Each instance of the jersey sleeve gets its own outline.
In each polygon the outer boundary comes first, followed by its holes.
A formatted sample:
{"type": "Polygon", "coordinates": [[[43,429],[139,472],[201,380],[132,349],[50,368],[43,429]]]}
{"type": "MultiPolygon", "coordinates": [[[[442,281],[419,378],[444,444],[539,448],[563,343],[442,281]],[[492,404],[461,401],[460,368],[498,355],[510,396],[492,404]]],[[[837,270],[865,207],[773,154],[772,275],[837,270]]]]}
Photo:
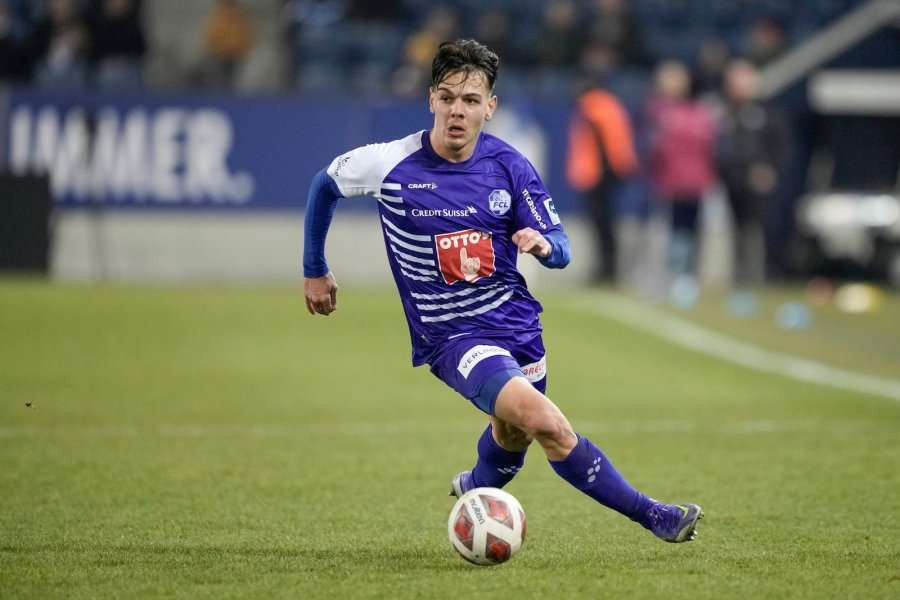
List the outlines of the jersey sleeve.
{"type": "Polygon", "coordinates": [[[371,144],[359,147],[336,157],[327,168],[327,174],[334,181],[343,197],[348,198],[363,196],[379,196],[384,179],[397,164],[420,149],[422,144],[421,139],[422,132],[418,132],[392,142],[371,144]]]}
{"type": "Polygon", "coordinates": [[[352,150],[336,157],[327,168],[327,173],[334,181],[343,197],[348,198],[363,196],[371,196],[378,193],[384,173],[381,167],[382,159],[387,144],[370,144],[352,150]]]}
{"type": "Polygon", "coordinates": [[[554,206],[552,198],[546,189],[543,182],[531,163],[523,157],[519,157],[512,170],[513,185],[515,191],[513,201],[514,212],[513,217],[514,221],[513,230],[517,231],[526,227],[530,227],[543,234],[553,231],[563,231],[562,224],[554,206]]]}

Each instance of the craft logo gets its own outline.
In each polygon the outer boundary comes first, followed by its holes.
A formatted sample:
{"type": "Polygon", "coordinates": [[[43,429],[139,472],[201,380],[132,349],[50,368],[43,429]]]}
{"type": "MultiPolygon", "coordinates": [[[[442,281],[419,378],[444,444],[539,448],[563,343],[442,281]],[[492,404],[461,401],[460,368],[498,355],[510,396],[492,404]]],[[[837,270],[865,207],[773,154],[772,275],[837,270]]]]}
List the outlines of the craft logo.
{"type": "Polygon", "coordinates": [[[471,229],[461,231],[436,235],[435,242],[440,270],[446,283],[452,284],[458,281],[473,282],[493,274],[495,270],[495,255],[490,234],[471,229]]]}
{"type": "Polygon", "coordinates": [[[494,189],[489,196],[489,207],[492,213],[498,216],[501,216],[507,213],[511,206],[511,196],[506,190],[500,189],[494,189]]]}
{"type": "Polygon", "coordinates": [[[408,189],[426,189],[433,190],[438,188],[438,185],[435,183],[408,183],[407,186],[408,189]]]}

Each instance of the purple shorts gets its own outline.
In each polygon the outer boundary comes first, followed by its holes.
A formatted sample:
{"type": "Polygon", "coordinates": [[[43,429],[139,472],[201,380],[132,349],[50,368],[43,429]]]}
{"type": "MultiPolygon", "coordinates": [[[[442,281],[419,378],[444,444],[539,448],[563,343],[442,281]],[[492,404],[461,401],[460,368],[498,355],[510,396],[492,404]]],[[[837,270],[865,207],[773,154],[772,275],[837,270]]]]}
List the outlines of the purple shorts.
{"type": "Polygon", "coordinates": [[[451,340],[430,364],[432,373],[487,414],[492,415],[497,395],[502,387],[512,376],[525,376],[539,392],[545,393],[547,381],[545,349],[540,334],[526,341],[497,337],[487,338],[473,334],[451,340]]]}

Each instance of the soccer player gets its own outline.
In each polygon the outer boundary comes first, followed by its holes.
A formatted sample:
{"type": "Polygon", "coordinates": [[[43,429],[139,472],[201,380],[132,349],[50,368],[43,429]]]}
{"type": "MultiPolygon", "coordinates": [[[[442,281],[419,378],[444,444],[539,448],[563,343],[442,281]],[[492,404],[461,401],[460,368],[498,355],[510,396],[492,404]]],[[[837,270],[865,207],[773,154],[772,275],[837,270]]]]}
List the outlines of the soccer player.
{"type": "Polygon", "coordinates": [[[669,543],[693,540],[702,509],[694,504],[677,505],[658,502],[634,489],[593,442],[577,434],[557,406],[546,396],[547,366],[539,314],[543,308],[531,295],[515,264],[519,253],[531,254],[547,268],[564,268],[570,261],[569,243],[551,199],[534,167],[514,148],[481,130],[497,108],[498,98],[492,93],[500,61],[495,53],[472,39],[442,43],[434,58],[427,105],[434,116],[433,127],[392,142],[367,145],[341,155],[314,177],[308,194],[303,261],[305,298],[309,313],[327,315],[337,309],[337,284],[324,259],[325,239],[338,198],[367,196],[377,202],[389,264],[403,305],[411,336],[413,365],[430,364],[431,372],[489,416],[490,422],[478,441],[476,465],[452,478],[451,495],[459,496],[476,487],[503,487],[522,466],[529,443],[536,440],[559,475],[582,492],[635,521],[669,543]]]}

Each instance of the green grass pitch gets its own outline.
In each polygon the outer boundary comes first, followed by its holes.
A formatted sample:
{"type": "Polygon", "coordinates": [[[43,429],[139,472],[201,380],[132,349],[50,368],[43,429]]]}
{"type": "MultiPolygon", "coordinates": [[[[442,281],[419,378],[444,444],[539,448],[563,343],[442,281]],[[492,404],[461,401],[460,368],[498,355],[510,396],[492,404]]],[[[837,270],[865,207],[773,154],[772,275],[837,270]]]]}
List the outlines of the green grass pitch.
{"type": "Polygon", "coordinates": [[[544,302],[551,396],[578,429],[599,444],[633,484],[659,499],[697,501],[707,510],[696,543],[665,545],[638,526],[581,495],[555,476],[536,446],[521,473],[508,487],[527,510],[529,536],[520,554],[502,567],[474,568],[455,555],[446,538],[448,479],[471,463],[484,418],[424,369],[410,369],[408,337],[399,304],[393,292],[344,288],[339,311],[329,318],[307,316],[300,292],[286,289],[185,289],[61,286],[10,280],[0,283],[0,598],[182,597],[187,598],[727,598],[900,598],[900,402],[770,376],[695,354],[581,309],[591,293],[539,294],[544,302]]]}

